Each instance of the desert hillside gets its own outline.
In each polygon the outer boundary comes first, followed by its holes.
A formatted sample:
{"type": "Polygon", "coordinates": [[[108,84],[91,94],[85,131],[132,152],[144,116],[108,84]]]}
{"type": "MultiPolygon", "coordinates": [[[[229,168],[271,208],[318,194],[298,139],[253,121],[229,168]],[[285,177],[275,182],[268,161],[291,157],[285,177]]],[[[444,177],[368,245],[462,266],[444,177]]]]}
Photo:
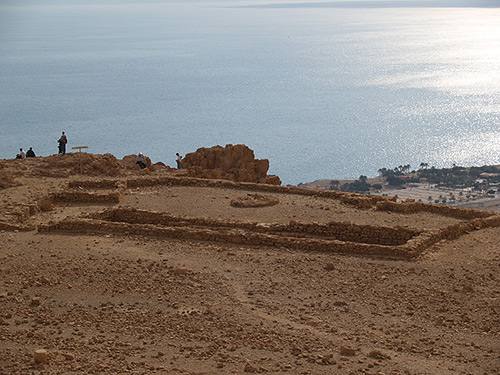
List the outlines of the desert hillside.
{"type": "Polygon", "coordinates": [[[247,158],[245,164],[217,160],[220,154],[238,161],[241,154],[220,149],[200,152],[215,161],[210,165],[200,156],[191,156],[186,169],[175,170],[158,163],[140,170],[132,156],[119,160],[111,155],[71,154],[23,160],[0,160],[0,374],[238,374],[243,373],[288,374],[498,374],[500,359],[500,216],[493,212],[407,201],[397,203],[395,198],[280,186],[278,177],[266,175],[268,163],[247,158]]]}

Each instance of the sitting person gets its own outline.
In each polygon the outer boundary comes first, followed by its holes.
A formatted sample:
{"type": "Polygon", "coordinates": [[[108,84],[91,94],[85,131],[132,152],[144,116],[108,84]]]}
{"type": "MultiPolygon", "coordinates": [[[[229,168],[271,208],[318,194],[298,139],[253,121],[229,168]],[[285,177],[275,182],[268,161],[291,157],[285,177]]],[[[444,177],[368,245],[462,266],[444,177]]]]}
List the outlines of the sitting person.
{"type": "Polygon", "coordinates": [[[26,158],[26,154],[24,150],[21,147],[20,149],[20,153],[16,155],[16,159],[24,159],[26,158]]]}
{"type": "Polygon", "coordinates": [[[142,169],[146,168],[145,159],[144,155],[141,153],[139,153],[136,158],[136,164],[138,164],[141,169],[142,169]]]}
{"type": "Polygon", "coordinates": [[[27,158],[32,157],[36,157],[36,156],[33,150],[32,151],[32,147],[30,147],[30,149],[26,152],[26,156],[27,158]]]}

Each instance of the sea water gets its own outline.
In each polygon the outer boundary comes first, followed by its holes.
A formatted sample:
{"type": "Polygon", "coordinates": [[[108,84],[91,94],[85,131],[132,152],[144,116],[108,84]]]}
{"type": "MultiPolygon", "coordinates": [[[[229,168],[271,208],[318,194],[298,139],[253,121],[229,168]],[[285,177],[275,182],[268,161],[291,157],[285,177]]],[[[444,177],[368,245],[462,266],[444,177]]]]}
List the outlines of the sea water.
{"type": "Polygon", "coordinates": [[[285,183],[295,184],[323,178],[353,178],[376,175],[379,168],[409,164],[416,169],[421,162],[436,166],[500,164],[500,1],[375,1],[287,2],[282,0],[254,1],[164,1],[0,0],[0,158],[13,158],[20,148],[32,147],[39,156],[57,153],[57,140],[63,130],[68,134],[69,146],[88,146],[91,153],[111,153],[119,157],[141,151],[153,160],[175,166],[175,152],[183,154],[215,145],[244,143],[254,150],[257,157],[270,159],[270,172],[279,175],[285,183]]]}

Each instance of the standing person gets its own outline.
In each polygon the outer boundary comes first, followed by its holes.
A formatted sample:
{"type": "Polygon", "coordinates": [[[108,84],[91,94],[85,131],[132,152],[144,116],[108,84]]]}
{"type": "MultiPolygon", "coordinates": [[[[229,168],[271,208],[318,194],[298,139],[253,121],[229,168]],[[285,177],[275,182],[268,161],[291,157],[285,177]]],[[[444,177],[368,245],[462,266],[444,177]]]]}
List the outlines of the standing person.
{"type": "Polygon", "coordinates": [[[64,131],[63,131],[61,136],[58,141],[59,143],[59,154],[61,154],[65,155],[66,149],[67,140],[67,136],[66,136],[64,131]]]}
{"type": "Polygon", "coordinates": [[[30,147],[30,149],[26,152],[26,156],[27,158],[32,157],[36,157],[36,156],[33,150],[32,151],[32,147],[30,147]]]}
{"type": "Polygon", "coordinates": [[[24,150],[21,147],[20,149],[20,153],[16,155],[16,159],[24,159],[26,158],[26,154],[24,150]]]}
{"type": "Polygon", "coordinates": [[[182,167],[182,156],[178,153],[176,153],[177,158],[176,161],[177,165],[177,169],[181,169],[182,167]]]}
{"type": "Polygon", "coordinates": [[[141,169],[147,168],[146,167],[146,165],[144,161],[145,159],[144,155],[141,153],[139,153],[136,158],[136,164],[138,164],[141,169]]]}

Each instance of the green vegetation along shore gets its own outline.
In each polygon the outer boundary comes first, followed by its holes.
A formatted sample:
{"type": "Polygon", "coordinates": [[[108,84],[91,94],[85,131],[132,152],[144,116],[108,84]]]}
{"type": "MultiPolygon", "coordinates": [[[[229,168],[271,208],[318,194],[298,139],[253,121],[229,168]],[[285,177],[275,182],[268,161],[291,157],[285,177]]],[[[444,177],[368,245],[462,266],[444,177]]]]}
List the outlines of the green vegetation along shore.
{"type": "Polygon", "coordinates": [[[430,203],[466,205],[471,201],[495,197],[500,191],[500,167],[495,165],[476,167],[463,167],[454,165],[450,168],[436,168],[425,163],[421,163],[418,169],[412,169],[410,165],[402,165],[392,169],[382,168],[378,170],[379,176],[371,178],[362,175],[356,180],[320,180],[309,183],[298,184],[304,188],[312,188],[324,190],[336,190],[368,194],[394,195],[401,199],[409,198],[430,203]]]}

